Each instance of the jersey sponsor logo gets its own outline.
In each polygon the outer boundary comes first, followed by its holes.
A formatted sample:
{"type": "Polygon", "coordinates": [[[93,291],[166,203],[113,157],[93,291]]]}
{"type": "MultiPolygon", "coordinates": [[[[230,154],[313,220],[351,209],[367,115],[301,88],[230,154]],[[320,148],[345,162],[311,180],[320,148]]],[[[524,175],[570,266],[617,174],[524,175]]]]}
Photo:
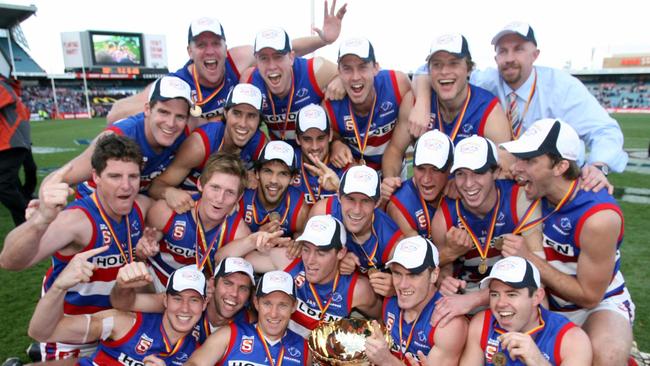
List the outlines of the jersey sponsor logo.
{"type": "Polygon", "coordinates": [[[336,303],[340,303],[343,299],[342,295],[338,292],[334,292],[332,295],[332,302],[336,303]]]}
{"type": "Polygon", "coordinates": [[[230,360],[232,361],[228,361],[228,366],[268,366],[268,364],[262,364],[248,361],[244,360],[230,360]]]}
{"type": "MultiPolygon", "coordinates": [[[[280,126],[283,126],[286,120],[286,113],[282,113],[280,114],[275,114],[277,115],[269,114],[265,115],[266,119],[266,122],[272,124],[280,124],[280,126]]],[[[291,122],[295,122],[297,119],[298,113],[296,112],[290,112],[289,114],[288,121],[291,122]]],[[[279,126],[275,128],[279,128],[279,126]]]]}
{"type": "Polygon", "coordinates": [[[425,218],[423,210],[419,210],[417,211],[416,212],[416,218],[418,223],[418,227],[423,230],[427,229],[426,216],[425,218]]]}
{"type": "Polygon", "coordinates": [[[132,221],[130,225],[131,227],[131,238],[138,237],[141,235],[140,227],[140,224],[138,220],[134,220],[136,221],[132,221]]]}
{"type": "Polygon", "coordinates": [[[297,288],[302,288],[302,287],[305,283],[306,282],[305,275],[304,271],[300,271],[296,277],[295,276],[294,282],[297,288]]]}
{"type": "Polygon", "coordinates": [[[498,350],[499,344],[498,340],[493,338],[489,338],[486,346],[485,353],[485,358],[487,363],[493,362],[492,361],[493,356],[498,350]]]}
{"type": "Polygon", "coordinates": [[[144,366],[144,363],[132,358],[124,353],[120,353],[118,360],[120,363],[126,366],[144,366]]]}
{"type": "Polygon", "coordinates": [[[186,229],[186,222],[184,221],[175,221],[173,230],[172,231],[172,235],[173,239],[177,240],[181,240],[184,237],[186,229]]]}
{"type": "Polygon", "coordinates": [[[254,341],[254,337],[252,336],[242,336],[242,339],[240,345],[240,351],[243,353],[248,354],[252,352],[253,351],[254,341]]]}
{"type": "Polygon", "coordinates": [[[385,101],[380,105],[380,109],[382,112],[386,112],[388,111],[393,107],[393,103],[389,101],[385,101]]]}
{"type": "Polygon", "coordinates": [[[465,123],[467,124],[463,124],[462,129],[463,132],[467,134],[468,133],[470,133],[473,127],[473,125],[469,123],[465,123]]]}
{"type": "Polygon", "coordinates": [[[387,315],[386,327],[389,332],[392,328],[394,324],[395,320],[395,314],[391,313],[393,312],[388,312],[387,315]]]}
{"type": "Polygon", "coordinates": [[[298,358],[301,356],[301,351],[295,347],[289,347],[287,350],[287,352],[291,357],[298,358]]]}
{"type": "Polygon", "coordinates": [[[568,231],[572,229],[571,220],[567,217],[562,217],[560,220],[560,226],[563,230],[568,231]]]}
{"type": "Polygon", "coordinates": [[[573,246],[570,244],[566,244],[558,243],[545,236],[544,239],[544,244],[550,247],[555,251],[560,254],[566,256],[573,257],[575,256],[575,252],[573,246]]]}
{"type": "MultiPolygon", "coordinates": [[[[297,310],[301,313],[315,320],[320,320],[323,313],[319,310],[316,310],[308,306],[305,302],[298,298],[299,303],[298,304],[297,310]]],[[[338,320],[342,318],[341,316],[333,315],[334,314],[325,313],[325,316],[323,317],[323,321],[328,322],[334,321],[338,320]]]]}
{"type": "Polygon", "coordinates": [[[124,266],[125,262],[121,254],[117,254],[102,256],[96,256],[92,257],[92,263],[96,265],[97,267],[102,268],[108,268],[119,267],[124,266]]]}
{"type": "Polygon", "coordinates": [[[174,245],[168,242],[167,243],[166,242],[167,246],[169,252],[182,256],[186,258],[193,258],[195,255],[195,249],[174,245]]]}
{"type": "Polygon", "coordinates": [[[305,97],[309,92],[307,88],[300,88],[295,94],[296,97],[301,98],[305,97]]]}
{"type": "Polygon", "coordinates": [[[136,353],[141,354],[145,354],[147,350],[151,347],[153,343],[153,339],[149,337],[145,334],[142,334],[138,342],[135,347],[135,349],[136,353]]]}
{"type": "Polygon", "coordinates": [[[421,342],[426,342],[427,337],[423,330],[419,330],[421,331],[418,331],[418,340],[421,342]]]}

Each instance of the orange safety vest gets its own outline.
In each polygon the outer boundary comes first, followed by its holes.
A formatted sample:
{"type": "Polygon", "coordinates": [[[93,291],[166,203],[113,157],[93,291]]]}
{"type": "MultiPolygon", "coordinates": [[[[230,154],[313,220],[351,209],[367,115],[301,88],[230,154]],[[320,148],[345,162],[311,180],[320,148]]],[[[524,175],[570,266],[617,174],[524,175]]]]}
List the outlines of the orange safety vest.
{"type": "Polygon", "coordinates": [[[0,151],[6,150],[11,148],[20,147],[29,148],[31,144],[30,131],[29,127],[30,112],[20,98],[21,90],[19,81],[7,79],[3,76],[0,76],[0,151]]]}

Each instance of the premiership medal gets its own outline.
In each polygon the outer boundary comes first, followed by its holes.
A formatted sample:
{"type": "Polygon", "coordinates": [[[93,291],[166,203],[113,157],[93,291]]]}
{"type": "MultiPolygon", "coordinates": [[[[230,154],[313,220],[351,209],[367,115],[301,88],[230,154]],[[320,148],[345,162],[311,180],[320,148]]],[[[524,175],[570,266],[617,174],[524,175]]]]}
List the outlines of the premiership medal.
{"type": "Polygon", "coordinates": [[[504,242],[504,238],[503,237],[499,237],[495,239],[493,245],[494,248],[500,251],[503,249],[504,242]]]}
{"type": "Polygon", "coordinates": [[[507,363],[507,359],[506,355],[502,352],[496,352],[492,357],[492,362],[494,366],[505,366],[507,363]]]}
{"type": "Polygon", "coordinates": [[[365,167],[366,163],[365,159],[361,158],[359,161],[360,165],[364,165],[365,167]]]}
{"type": "Polygon", "coordinates": [[[190,108],[190,114],[194,117],[200,117],[202,114],[202,109],[199,105],[195,104],[190,108]]]}
{"type": "Polygon", "coordinates": [[[274,211],[269,213],[269,221],[276,221],[280,222],[280,221],[282,218],[279,212],[274,211]]]}
{"type": "Polygon", "coordinates": [[[379,273],[380,271],[379,269],[375,267],[370,267],[372,268],[369,268],[367,272],[368,276],[370,276],[376,273],[379,273]]]}
{"type": "MultiPolygon", "coordinates": [[[[464,103],[463,108],[459,114],[455,124],[454,125],[450,134],[448,134],[451,140],[451,141],[455,141],[458,132],[461,125],[471,97],[471,88],[468,88],[468,93],[466,99],[464,103]]],[[[440,113],[439,99],[436,99],[437,107],[437,115],[439,127],[439,130],[445,132],[446,131],[443,125],[443,119],[440,113]]]]}
{"type": "Polygon", "coordinates": [[[364,155],[367,145],[370,134],[370,130],[373,120],[375,107],[377,99],[377,95],[375,93],[374,97],[364,137],[362,142],[359,130],[358,125],[354,116],[351,103],[349,104],[349,108],[350,118],[352,121],[352,125],[356,140],[358,150],[361,156],[359,161],[361,165],[366,165],[364,155]]]}
{"type": "Polygon", "coordinates": [[[481,259],[478,269],[479,273],[482,275],[486,273],[488,269],[487,261],[484,257],[483,259],[481,259]]]}

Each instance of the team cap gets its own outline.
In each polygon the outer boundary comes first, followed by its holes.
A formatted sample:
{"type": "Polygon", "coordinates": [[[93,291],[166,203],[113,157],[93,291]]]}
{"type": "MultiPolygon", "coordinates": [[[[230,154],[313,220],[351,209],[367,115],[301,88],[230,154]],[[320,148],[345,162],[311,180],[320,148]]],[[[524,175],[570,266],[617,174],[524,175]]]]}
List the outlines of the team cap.
{"type": "Polygon", "coordinates": [[[540,288],[541,286],[540,274],[537,268],[527,260],[521,257],[511,256],[500,260],[494,264],[488,277],[484,278],[480,283],[480,287],[481,289],[489,287],[489,285],[492,279],[497,279],[512,287],[517,289],[529,287],[540,288]]]}
{"type": "Polygon", "coordinates": [[[265,48],[270,48],[281,53],[285,54],[291,52],[291,43],[288,34],[282,28],[274,27],[262,30],[258,32],[255,39],[254,50],[255,54],[265,48]]]}
{"type": "Polygon", "coordinates": [[[548,118],[537,121],[529,128],[516,140],[500,144],[500,146],[517,157],[524,159],[528,159],[548,153],[559,156],[564,159],[573,161],[577,160],[582,148],[581,140],[575,130],[567,123],[558,119],[552,119],[548,118]]]}
{"type": "Polygon", "coordinates": [[[449,169],[453,161],[454,146],[449,137],[445,134],[436,129],[434,130],[428,131],[418,138],[415,144],[414,151],[413,165],[417,167],[422,165],[429,164],[441,171],[445,171],[449,169]]]}
{"type": "Polygon", "coordinates": [[[355,193],[361,193],[369,197],[374,200],[378,200],[380,196],[380,182],[378,173],[375,170],[364,165],[360,165],[358,166],[354,166],[348,169],[342,176],[339,190],[339,194],[343,195],[355,193]]]}
{"type": "Polygon", "coordinates": [[[438,266],[439,262],[439,254],[436,248],[430,240],[417,235],[400,240],[400,241],[396,246],[392,257],[386,264],[387,266],[393,263],[400,264],[411,273],[418,274],[428,268],[434,268],[438,266]]]}
{"type": "Polygon", "coordinates": [[[493,37],[491,43],[492,45],[496,46],[500,39],[504,36],[510,34],[516,34],[526,40],[532,42],[537,47],[537,42],[532,28],[529,24],[522,22],[517,21],[508,24],[493,37]]]}
{"type": "Polygon", "coordinates": [[[307,222],[303,233],[295,241],[306,241],[316,246],[320,250],[340,249],[346,246],[346,231],[342,223],[331,215],[318,215],[310,218],[307,222]]]}
{"type": "Polygon", "coordinates": [[[202,17],[192,21],[189,28],[188,35],[188,44],[193,41],[195,37],[206,31],[214,34],[221,38],[225,41],[225,34],[222,26],[220,22],[215,18],[206,17],[202,17]]]}
{"type": "Polygon", "coordinates": [[[498,156],[496,148],[493,142],[486,138],[476,135],[475,134],[458,142],[454,150],[454,162],[451,169],[452,174],[459,169],[464,168],[471,170],[479,174],[483,174],[493,167],[498,165],[498,156]]]}
{"type": "Polygon", "coordinates": [[[198,270],[196,265],[189,265],[180,268],[174,271],[169,278],[167,283],[166,292],[170,294],[179,293],[185,290],[193,290],[197,292],[202,296],[205,296],[206,292],[206,280],[204,274],[198,270]]]}

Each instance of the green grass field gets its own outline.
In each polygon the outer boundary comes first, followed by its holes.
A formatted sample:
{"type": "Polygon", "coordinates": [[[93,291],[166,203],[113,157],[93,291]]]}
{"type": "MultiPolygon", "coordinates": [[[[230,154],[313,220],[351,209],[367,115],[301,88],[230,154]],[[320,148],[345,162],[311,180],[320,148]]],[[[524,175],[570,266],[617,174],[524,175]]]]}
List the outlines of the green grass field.
{"type": "MultiPolygon", "coordinates": [[[[25,349],[31,341],[26,335],[29,320],[40,293],[40,287],[43,276],[50,262],[45,261],[30,269],[19,273],[0,271],[0,313],[3,317],[0,335],[0,362],[11,356],[19,356],[26,362],[25,349]]],[[[646,281],[650,273],[647,262],[650,257],[650,248],[645,241],[647,233],[645,216],[650,212],[649,205],[621,202],[625,217],[625,238],[623,248],[623,271],[636,306],[635,338],[643,351],[650,351],[650,282],[646,281]]],[[[71,151],[47,154],[36,154],[35,158],[40,170],[59,167],[82,151],[86,147],[75,144],[74,139],[92,139],[104,126],[104,120],[99,119],[91,120],[36,122],[32,124],[33,143],[35,147],[52,147],[73,149],[71,151]]],[[[638,115],[623,114],[615,116],[621,124],[626,138],[625,148],[647,148],[650,140],[650,115],[638,115]]],[[[635,173],[612,174],[611,179],[618,187],[627,187],[650,188],[650,180],[647,175],[635,173]]],[[[4,207],[0,205],[0,238],[4,238],[13,226],[9,213],[4,207]]],[[[45,176],[41,173],[39,179],[45,176]]]]}

